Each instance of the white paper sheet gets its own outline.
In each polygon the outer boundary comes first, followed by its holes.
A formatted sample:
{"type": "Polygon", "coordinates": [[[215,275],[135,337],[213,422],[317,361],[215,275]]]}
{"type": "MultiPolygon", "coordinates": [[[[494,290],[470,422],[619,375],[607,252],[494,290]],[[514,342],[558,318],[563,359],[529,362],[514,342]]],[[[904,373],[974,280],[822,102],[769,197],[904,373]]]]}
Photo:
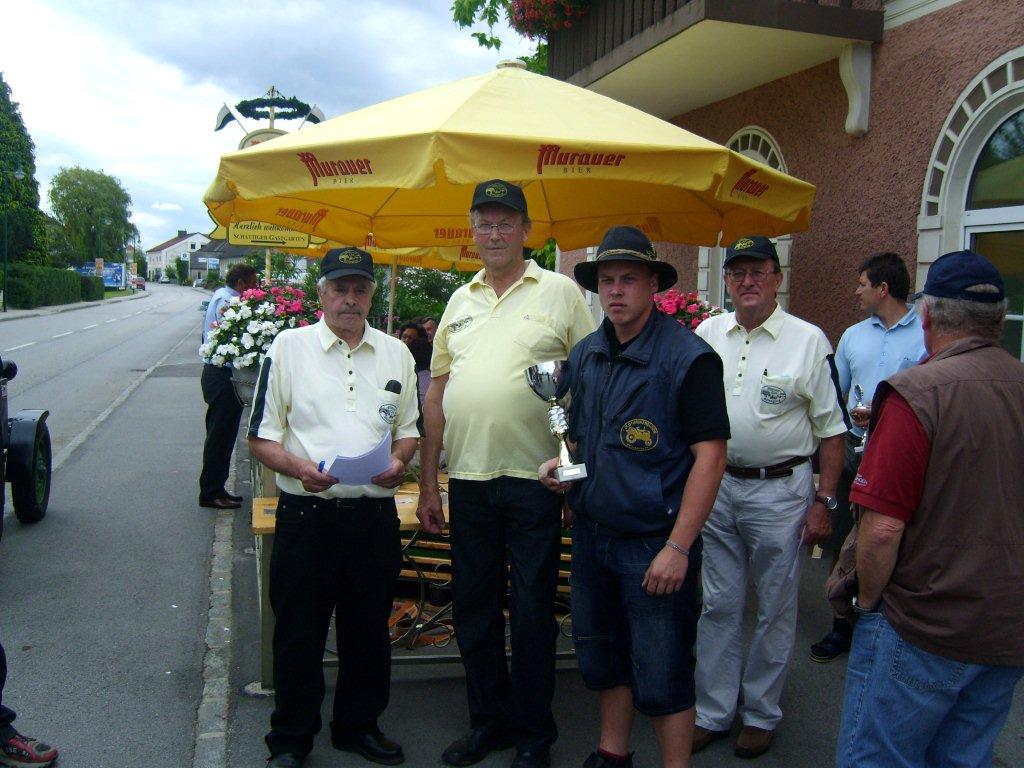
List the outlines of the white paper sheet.
{"type": "Polygon", "coordinates": [[[359,456],[351,457],[336,455],[328,466],[327,460],[320,462],[319,469],[336,478],[339,484],[348,485],[371,485],[371,478],[387,470],[391,464],[391,433],[387,430],[378,445],[369,451],[359,456]]]}

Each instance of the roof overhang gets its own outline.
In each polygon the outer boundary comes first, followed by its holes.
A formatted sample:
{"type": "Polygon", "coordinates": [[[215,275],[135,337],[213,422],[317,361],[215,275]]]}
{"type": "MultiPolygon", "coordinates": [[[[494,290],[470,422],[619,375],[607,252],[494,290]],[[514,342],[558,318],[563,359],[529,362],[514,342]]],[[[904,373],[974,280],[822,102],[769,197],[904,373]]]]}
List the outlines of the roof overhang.
{"type": "Polygon", "coordinates": [[[742,0],[691,0],[672,14],[649,27],[569,77],[569,81],[667,119],[837,58],[854,45],[882,40],[884,12],[802,3],[789,3],[742,0]]]}

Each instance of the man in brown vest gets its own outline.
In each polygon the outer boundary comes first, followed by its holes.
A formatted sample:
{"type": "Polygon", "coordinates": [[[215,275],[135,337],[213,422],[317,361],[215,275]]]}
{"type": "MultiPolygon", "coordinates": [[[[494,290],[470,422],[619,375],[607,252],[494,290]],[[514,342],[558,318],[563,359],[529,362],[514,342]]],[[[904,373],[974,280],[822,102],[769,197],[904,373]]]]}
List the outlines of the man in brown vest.
{"type": "Polygon", "coordinates": [[[968,250],[944,255],[931,265],[919,305],[928,360],[881,383],[875,393],[868,445],[850,499],[862,507],[857,554],[859,590],[853,606],[859,617],[850,654],[836,762],[837,768],[884,765],[917,766],[947,765],[951,755],[959,766],[987,766],[993,763],[993,745],[1009,713],[1014,687],[1024,673],[1024,604],[1019,593],[1024,577],[1024,477],[1018,463],[1024,449],[1024,365],[998,346],[1007,307],[1002,277],[986,258],[968,250]]]}

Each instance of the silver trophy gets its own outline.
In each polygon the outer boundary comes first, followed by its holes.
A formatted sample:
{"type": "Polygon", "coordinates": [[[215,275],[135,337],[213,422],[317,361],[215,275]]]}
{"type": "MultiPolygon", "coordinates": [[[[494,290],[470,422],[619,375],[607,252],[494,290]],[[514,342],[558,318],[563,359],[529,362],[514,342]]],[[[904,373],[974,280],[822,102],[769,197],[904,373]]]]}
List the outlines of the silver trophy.
{"type": "MultiPolygon", "coordinates": [[[[870,408],[863,403],[863,397],[864,393],[862,388],[859,384],[855,384],[853,388],[854,394],[856,398],[856,402],[850,414],[858,410],[870,412],[870,408]]],[[[866,428],[861,438],[859,445],[855,446],[854,451],[857,453],[864,453],[867,437],[867,430],[866,428]]]]}
{"type": "Polygon", "coordinates": [[[553,474],[559,482],[569,482],[581,480],[587,477],[585,464],[574,462],[565,443],[565,435],[567,431],[566,415],[562,406],[558,404],[557,394],[559,386],[565,375],[567,361],[550,361],[531,366],[525,372],[527,383],[537,396],[549,404],[548,417],[550,430],[559,442],[559,465],[553,474]]]}

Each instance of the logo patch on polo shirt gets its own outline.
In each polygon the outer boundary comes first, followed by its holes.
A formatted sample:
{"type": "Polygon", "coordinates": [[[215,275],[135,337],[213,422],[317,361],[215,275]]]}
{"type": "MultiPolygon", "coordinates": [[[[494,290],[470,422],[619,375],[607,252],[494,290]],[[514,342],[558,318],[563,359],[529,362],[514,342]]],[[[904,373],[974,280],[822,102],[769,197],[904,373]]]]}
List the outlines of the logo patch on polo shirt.
{"type": "Polygon", "coordinates": [[[397,416],[398,409],[395,404],[384,404],[379,407],[378,412],[379,416],[388,424],[393,424],[397,416]]]}
{"type": "Polygon", "coordinates": [[[761,389],[761,399],[763,403],[770,405],[778,405],[786,401],[787,395],[786,390],[774,385],[763,385],[761,389]]]}
{"type": "Polygon", "coordinates": [[[464,329],[472,322],[473,318],[468,315],[464,315],[457,318],[448,324],[447,328],[448,334],[456,333],[464,329]]]}
{"type": "Polygon", "coordinates": [[[657,446],[659,439],[659,432],[657,427],[651,422],[645,419],[633,419],[624,423],[620,431],[620,439],[623,445],[631,450],[638,451],[648,451],[657,446]]]}

